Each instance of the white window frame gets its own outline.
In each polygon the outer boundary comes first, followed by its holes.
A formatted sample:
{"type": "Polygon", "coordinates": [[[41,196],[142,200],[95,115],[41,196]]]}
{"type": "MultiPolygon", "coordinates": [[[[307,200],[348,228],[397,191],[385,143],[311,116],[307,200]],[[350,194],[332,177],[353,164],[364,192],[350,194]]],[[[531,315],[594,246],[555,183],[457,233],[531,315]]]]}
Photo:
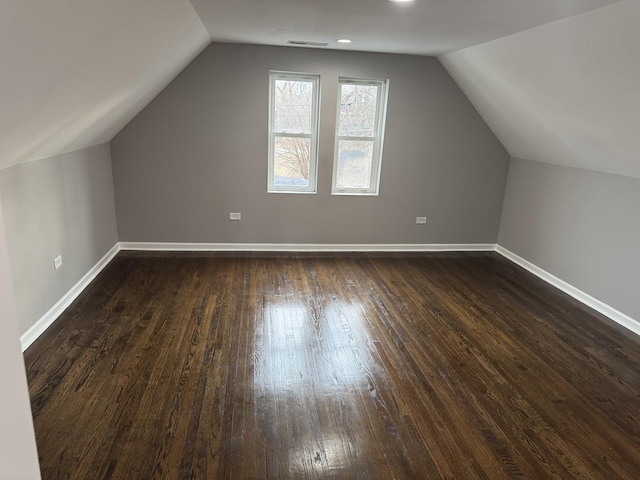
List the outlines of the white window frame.
{"type": "Polygon", "coordinates": [[[317,169],[320,103],[320,75],[293,72],[269,71],[269,126],[268,177],[267,193],[286,193],[315,194],[317,190],[317,169]],[[313,83],[311,122],[311,133],[307,134],[301,133],[276,133],[273,128],[275,112],[274,103],[276,80],[309,81],[313,83]],[[287,137],[310,138],[311,142],[310,149],[309,186],[283,186],[274,184],[274,160],[275,141],[276,137],[287,137]]]}
{"type": "Polygon", "coordinates": [[[339,77],[338,82],[338,91],[336,119],[332,185],[332,195],[363,195],[375,196],[379,195],[383,146],[385,128],[388,93],[388,79],[371,79],[344,77],[339,77]],[[377,86],[378,90],[374,133],[374,137],[368,137],[346,136],[339,135],[340,123],[340,112],[343,84],[351,84],[372,86],[377,86]],[[338,164],[339,140],[369,141],[373,141],[373,153],[371,171],[370,188],[337,188],[336,185],[338,164]]]}

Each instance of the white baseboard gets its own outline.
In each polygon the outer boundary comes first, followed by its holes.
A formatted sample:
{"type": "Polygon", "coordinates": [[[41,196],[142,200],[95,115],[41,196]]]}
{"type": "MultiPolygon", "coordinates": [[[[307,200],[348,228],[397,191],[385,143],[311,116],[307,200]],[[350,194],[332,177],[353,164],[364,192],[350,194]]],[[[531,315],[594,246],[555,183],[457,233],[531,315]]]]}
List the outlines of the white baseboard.
{"type": "Polygon", "coordinates": [[[23,352],[40,336],[79,295],[96,277],[117,254],[120,250],[120,246],[118,242],[54,305],[26,332],[22,335],[20,339],[23,352]]]}
{"type": "Polygon", "coordinates": [[[48,311],[26,332],[20,337],[23,352],[42,334],[96,277],[117,254],[121,250],[150,251],[194,251],[281,252],[448,252],[494,251],[590,307],[640,336],[640,323],[625,314],[602,302],[501,246],[493,244],[267,244],[231,243],[173,243],[151,242],[120,242],[115,245],[48,311]]]}
{"type": "Polygon", "coordinates": [[[154,251],[227,251],[248,252],[252,251],[267,252],[287,251],[296,252],[412,252],[461,251],[492,251],[496,248],[494,244],[259,244],[237,243],[173,243],[151,242],[120,242],[115,245],[54,305],[28,330],[22,335],[20,339],[23,352],[47,329],[94,279],[117,254],[121,250],[154,251]]]}
{"type": "Polygon", "coordinates": [[[496,244],[496,252],[550,284],[609,318],[640,336],[640,322],[634,319],[610,306],[575,287],[505,248],[496,244]]]}
{"type": "Polygon", "coordinates": [[[282,251],[287,252],[427,252],[478,251],[495,251],[495,244],[310,244],[276,243],[172,243],[150,242],[120,242],[120,250],[151,251],[200,251],[273,252],[282,251]]]}

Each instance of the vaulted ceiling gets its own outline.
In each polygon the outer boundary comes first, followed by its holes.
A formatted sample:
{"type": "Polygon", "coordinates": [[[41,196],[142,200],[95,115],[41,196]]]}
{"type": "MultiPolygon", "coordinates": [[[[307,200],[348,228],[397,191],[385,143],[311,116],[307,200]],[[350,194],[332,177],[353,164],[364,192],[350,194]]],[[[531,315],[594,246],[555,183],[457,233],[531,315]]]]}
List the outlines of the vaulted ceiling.
{"type": "Polygon", "coordinates": [[[621,2],[494,41],[445,55],[440,60],[459,85],[512,156],[532,160],[640,178],[640,2],[635,0],[621,2]]]}
{"type": "Polygon", "coordinates": [[[190,62],[210,41],[210,37],[188,0],[1,0],[0,9],[0,168],[22,162],[75,150],[109,141],[125,125],[190,62]]]}
{"type": "Polygon", "coordinates": [[[640,37],[636,27],[640,22],[639,0],[447,0],[416,0],[410,4],[397,4],[384,0],[108,0],[1,0],[0,11],[0,168],[107,142],[213,40],[217,41],[283,45],[290,39],[329,43],[327,48],[437,55],[512,155],[530,159],[640,177],[639,141],[636,134],[640,123],[640,37]],[[335,42],[344,36],[355,41],[345,47],[335,42]]]}

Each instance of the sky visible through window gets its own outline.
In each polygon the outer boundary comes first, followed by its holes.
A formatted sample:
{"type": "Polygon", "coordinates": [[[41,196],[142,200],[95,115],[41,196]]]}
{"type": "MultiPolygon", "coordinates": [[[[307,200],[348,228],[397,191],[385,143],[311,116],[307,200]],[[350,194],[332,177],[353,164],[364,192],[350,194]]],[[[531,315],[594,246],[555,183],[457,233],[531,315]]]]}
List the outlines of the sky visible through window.
{"type": "Polygon", "coordinates": [[[274,185],[279,186],[309,186],[309,177],[311,145],[313,101],[313,82],[279,79],[275,81],[274,104],[274,132],[278,134],[275,138],[274,153],[274,185]],[[286,134],[305,134],[310,136],[301,137],[286,134]]]}
{"type": "Polygon", "coordinates": [[[361,189],[367,189],[371,187],[371,172],[373,161],[376,126],[376,113],[378,102],[378,87],[374,85],[341,84],[340,103],[340,112],[338,132],[338,162],[336,173],[335,186],[340,189],[356,188],[361,189]]]}

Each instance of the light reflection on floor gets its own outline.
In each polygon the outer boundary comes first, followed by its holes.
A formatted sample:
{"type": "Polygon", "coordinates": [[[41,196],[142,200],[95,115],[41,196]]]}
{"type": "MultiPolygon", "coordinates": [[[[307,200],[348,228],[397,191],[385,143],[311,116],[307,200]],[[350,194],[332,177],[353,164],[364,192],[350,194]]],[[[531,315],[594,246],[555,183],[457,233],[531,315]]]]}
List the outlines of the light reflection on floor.
{"type": "Polygon", "coordinates": [[[353,443],[354,431],[361,419],[354,398],[375,395],[375,375],[382,375],[381,369],[376,366],[372,351],[368,321],[363,315],[363,307],[357,303],[348,303],[335,297],[328,298],[324,304],[311,307],[302,299],[290,296],[276,296],[275,301],[263,301],[262,318],[257,324],[254,347],[256,362],[254,374],[255,401],[260,403],[267,420],[277,425],[285,424],[289,432],[281,437],[287,439],[289,455],[288,462],[290,472],[307,472],[316,468],[326,472],[330,470],[340,471],[342,466],[351,465],[355,452],[368,446],[353,443]],[[287,412],[306,412],[306,418],[286,418],[287,412]]]}
{"type": "Polygon", "coordinates": [[[263,324],[255,336],[255,350],[261,353],[254,381],[255,387],[276,393],[285,392],[308,395],[311,388],[315,394],[330,393],[348,387],[368,387],[372,370],[376,366],[370,352],[368,325],[362,317],[363,308],[359,305],[342,302],[332,299],[321,309],[319,318],[314,318],[307,305],[297,301],[280,301],[276,303],[266,303],[263,310],[263,324]]]}

